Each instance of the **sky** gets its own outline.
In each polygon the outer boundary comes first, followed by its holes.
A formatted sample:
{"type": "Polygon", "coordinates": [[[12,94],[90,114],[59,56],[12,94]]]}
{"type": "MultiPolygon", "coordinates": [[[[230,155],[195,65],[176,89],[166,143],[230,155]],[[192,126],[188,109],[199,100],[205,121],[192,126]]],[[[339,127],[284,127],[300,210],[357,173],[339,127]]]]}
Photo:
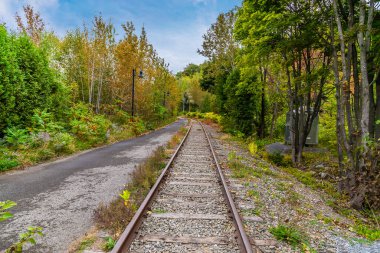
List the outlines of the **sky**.
{"type": "Polygon", "coordinates": [[[201,64],[205,59],[197,53],[197,49],[201,48],[202,40],[202,36],[216,19],[219,13],[228,11],[237,6],[241,5],[242,0],[0,0],[0,23],[6,22],[8,29],[16,30],[15,15],[17,11],[21,15],[23,5],[29,4],[35,8],[41,15],[49,31],[54,31],[58,36],[63,37],[66,31],[74,29],[81,26],[84,22],[90,24],[94,16],[101,13],[105,20],[111,20],[115,26],[118,38],[122,38],[121,24],[131,20],[135,25],[138,33],[143,25],[147,32],[149,40],[157,51],[160,57],[165,58],[165,61],[169,63],[169,69],[175,73],[182,70],[189,63],[201,64]]]}

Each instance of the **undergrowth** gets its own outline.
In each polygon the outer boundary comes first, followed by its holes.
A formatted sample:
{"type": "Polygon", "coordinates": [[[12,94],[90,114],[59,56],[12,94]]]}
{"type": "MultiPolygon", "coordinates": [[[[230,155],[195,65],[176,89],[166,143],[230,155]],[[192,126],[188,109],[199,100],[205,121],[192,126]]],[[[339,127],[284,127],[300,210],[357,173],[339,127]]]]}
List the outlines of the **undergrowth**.
{"type": "Polygon", "coordinates": [[[30,127],[25,129],[17,127],[10,127],[5,130],[3,139],[0,138],[0,172],[9,170],[16,167],[23,167],[28,166],[62,156],[71,154],[76,152],[105,144],[127,139],[139,135],[143,133],[174,121],[172,117],[153,122],[149,122],[137,117],[132,118],[124,111],[116,109],[111,110],[107,115],[93,113],[89,106],[82,104],[77,104],[69,111],[67,122],[56,122],[50,112],[35,110],[30,127]]]}
{"type": "Polygon", "coordinates": [[[282,225],[278,225],[280,226],[270,228],[269,230],[272,235],[278,240],[285,242],[290,245],[294,248],[298,248],[303,252],[316,252],[316,251],[309,247],[309,243],[306,236],[296,228],[291,226],[282,225]]]}

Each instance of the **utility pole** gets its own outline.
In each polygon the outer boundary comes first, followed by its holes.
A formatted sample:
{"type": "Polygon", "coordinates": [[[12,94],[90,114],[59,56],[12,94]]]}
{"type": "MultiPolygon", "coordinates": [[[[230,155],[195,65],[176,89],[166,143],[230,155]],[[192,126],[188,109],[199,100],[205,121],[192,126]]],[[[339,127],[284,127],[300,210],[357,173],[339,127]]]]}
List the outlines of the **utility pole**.
{"type": "Polygon", "coordinates": [[[133,118],[134,116],[134,94],[135,78],[136,71],[137,70],[133,69],[132,74],[132,103],[131,114],[133,118]]]}
{"type": "MultiPolygon", "coordinates": [[[[132,103],[131,114],[133,118],[134,116],[135,109],[134,107],[135,91],[135,83],[136,69],[134,68],[132,72],[132,103]]],[[[144,76],[144,74],[142,70],[141,69],[138,77],[141,78],[145,77],[144,76]]]]}

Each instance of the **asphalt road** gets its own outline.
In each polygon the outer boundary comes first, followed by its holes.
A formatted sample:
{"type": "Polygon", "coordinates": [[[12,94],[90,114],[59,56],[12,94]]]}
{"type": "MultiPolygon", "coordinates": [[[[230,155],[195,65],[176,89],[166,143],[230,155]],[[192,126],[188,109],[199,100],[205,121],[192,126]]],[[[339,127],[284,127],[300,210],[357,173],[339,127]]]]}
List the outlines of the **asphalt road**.
{"type": "Polygon", "coordinates": [[[92,218],[93,211],[101,202],[107,203],[115,197],[129,180],[129,175],[138,163],[140,163],[150,155],[158,146],[165,145],[180,127],[185,124],[187,120],[180,120],[172,124],[149,134],[77,155],[58,161],[29,168],[25,170],[0,175],[0,200],[12,200],[19,204],[11,210],[16,216],[9,221],[0,223],[0,252],[17,239],[18,233],[23,232],[29,226],[42,226],[45,234],[43,238],[38,240],[38,247],[31,247],[27,252],[66,252],[70,243],[82,235],[93,225],[92,218]]]}

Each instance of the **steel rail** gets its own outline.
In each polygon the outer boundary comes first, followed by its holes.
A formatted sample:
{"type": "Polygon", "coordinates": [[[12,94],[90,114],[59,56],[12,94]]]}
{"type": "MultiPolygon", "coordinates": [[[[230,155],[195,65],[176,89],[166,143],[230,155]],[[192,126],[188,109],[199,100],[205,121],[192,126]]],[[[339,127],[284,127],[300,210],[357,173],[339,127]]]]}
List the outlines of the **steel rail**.
{"type": "Polygon", "coordinates": [[[157,193],[160,185],[166,179],[169,169],[173,162],[183,145],[183,144],[187,138],[192,127],[192,124],[191,124],[186,134],[182,140],[180,144],[157,180],[147,195],[137,211],[120,237],[116,244],[111,253],[123,253],[128,251],[129,247],[134,239],[141,224],[143,219],[146,215],[146,212],[151,202],[157,193]]]}
{"type": "Polygon", "coordinates": [[[231,193],[229,192],[227,184],[223,173],[218,161],[216,154],[214,150],[209,136],[202,123],[199,122],[205,134],[209,144],[215,163],[217,167],[218,175],[223,187],[222,186],[223,194],[228,204],[230,210],[232,214],[232,218],[238,235],[238,242],[240,246],[244,253],[252,253],[254,252],[252,248],[252,246],[248,237],[246,233],[245,232],[244,227],[236,207],[233,200],[231,193]]]}

